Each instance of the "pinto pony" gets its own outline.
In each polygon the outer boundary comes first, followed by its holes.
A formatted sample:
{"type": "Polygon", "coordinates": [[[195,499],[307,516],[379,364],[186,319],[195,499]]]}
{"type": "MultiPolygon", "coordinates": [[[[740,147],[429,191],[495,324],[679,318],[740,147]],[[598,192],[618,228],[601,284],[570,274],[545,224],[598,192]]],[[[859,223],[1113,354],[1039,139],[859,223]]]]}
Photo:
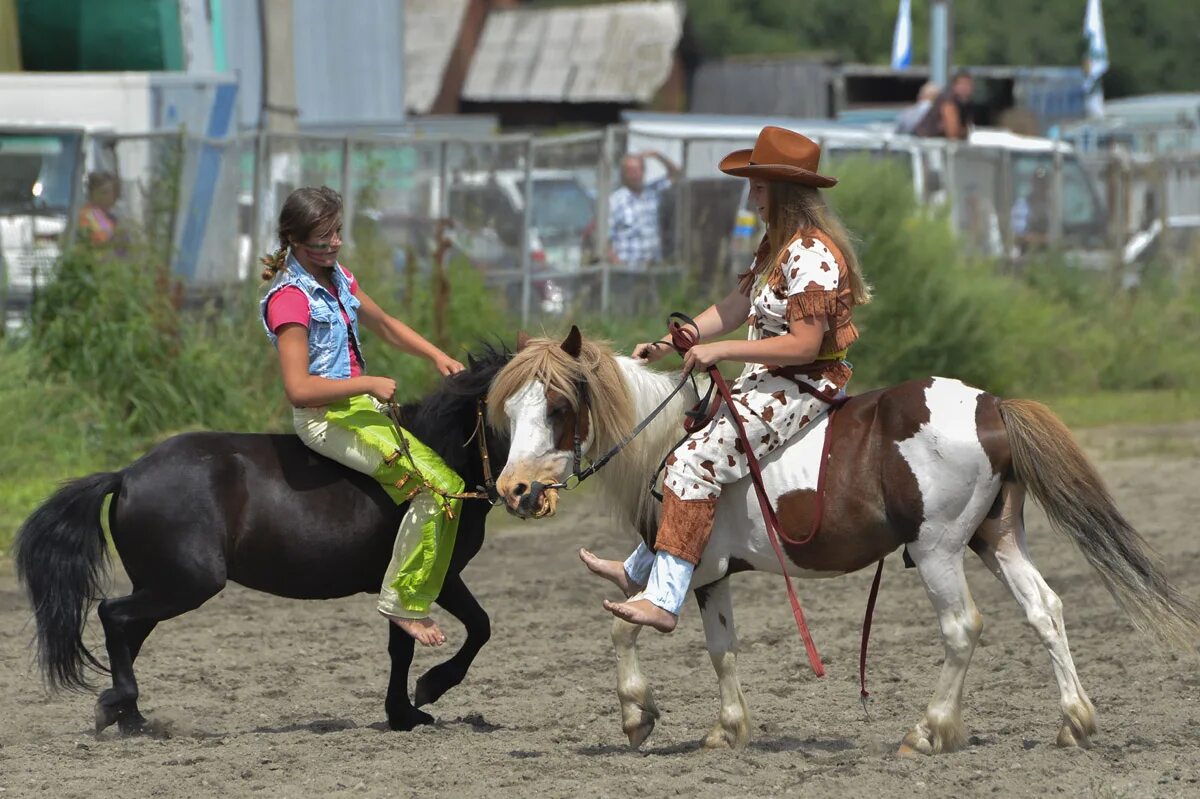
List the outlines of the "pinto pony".
{"type": "MultiPolygon", "coordinates": [[[[323,599],[378,592],[407,503],[397,506],[374,479],[314,453],[294,435],[190,433],[170,438],[121,471],[93,474],[65,485],[24,521],[15,543],[17,574],[26,586],[35,615],[40,665],[51,688],[87,688],[89,667],[111,672],[112,686],[101,693],[94,709],[97,733],[115,722],[124,734],[144,729],[133,665],[147,637],[159,623],[199,607],[232,581],[253,589],[295,599],[323,599]],[[111,540],[134,587],[128,596],[103,599],[98,606],[109,660],[107,669],[84,647],[81,634],[91,601],[100,594],[107,550],[99,513],[108,495],[111,540]]],[[[417,679],[414,704],[408,697],[408,676],[415,640],[388,622],[391,671],[385,703],[388,724],[396,731],[434,722],[419,706],[434,702],[463,679],[475,656],[490,636],[490,620],[459,575],[482,546],[488,502],[465,501],[452,559],[437,603],[465,625],[466,637],[458,652],[417,679]]],[[[478,436],[499,460],[506,456],[507,440],[478,425],[479,404],[509,353],[489,348],[422,402],[401,409],[406,428],[438,453],[472,487],[485,481],[478,436]]]]}
{"type": "MultiPolygon", "coordinates": [[[[1200,638],[1200,613],[1166,581],[1143,539],[1120,514],[1096,472],[1061,421],[1041,403],[1000,398],[955,380],[933,377],[855,396],[830,418],[826,414],[794,440],[761,460],[764,481],[786,537],[802,540],[812,527],[820,458],[827,424],[834,426],[825,484],[823,523],[815,539],[801,546],[782,541],[791,576],[811,578],[837,576],[869,566],[905,545],[937,613],[946,655],[940,677],[925,714],[903,738],[900,752],[935,753],[956,750],[967,740],[961,709],[965,675],[983,625],[964,578],[964,552],[970,547],[1011,592],[1049,653],[1058,687],[1061,721],[1057,744],[1085,747],[1096,730],[1095,711],[1078,678],[1067,643],[1060,601],[1031,562],[1026,547],[1022,510],[1027,490],[1044,507],[1054,527],[1072,539],[1137,627],[1188,650],[1200,638]]],[[[489,397],[493,425],[511,435],[512,447],[497,486],[511,513],[540,518],[555,512],[558,485],[568,478],[576,437],[594,457],[623,436],[677,386],[680,375],[658,373],[582,338],[574,327],[565,341],[522,340],[512,361],[498,373],[489,397]]],[[[743,747],[750,741],[749,714],[736,671],[736,640],[728,576],[741,570],[780,572],[749,477],[725,489],[717,510],[712,536],[692,579],[721,696],[719,717],[704,745],[743,747]]],[[[686,390],[618,456],[616,467],[596,473],[603,493],[652,548],[658,509],[645,488],[650,476],[680,435],[678,422],[697,396],[686,390]]],[[[641,628],[617,618],[612,626],[624,731],[635,748],[651,733],[659,713],[637,658],[636,641],[641,628]]]]}

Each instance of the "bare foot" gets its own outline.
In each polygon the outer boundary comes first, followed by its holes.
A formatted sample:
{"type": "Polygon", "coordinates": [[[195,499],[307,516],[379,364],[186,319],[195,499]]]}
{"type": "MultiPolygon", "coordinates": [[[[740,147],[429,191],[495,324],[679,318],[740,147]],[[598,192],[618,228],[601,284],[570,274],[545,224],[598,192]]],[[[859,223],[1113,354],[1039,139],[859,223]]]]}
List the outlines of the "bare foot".
{"type": "Polygon", "coordinates": [[[674,630],[677,623],[676,616],[645,599],[641,599],[628,602],[616,603],[605,600],[602,606],[614,615],[627,621],[636,624],[649,626],[661,632],[668,633],[674,630]]]}
{"type": "Polygon", "coordinates": [[[435,622],[429,618],[412,619],[395,617],[383,614],[391,622],[424,646],[431,647],[441,646],[446,641],[445,636],[435,622]]]}
{"type": "Polygon", "coordinates": [[[608,580],[618,586],[627,598],[644,589],[644,586],[634,583],[625,571],[623,562],[619,561],[601,559],[586,549],[580,548],[579,557],[591,572],[608,580]]]}

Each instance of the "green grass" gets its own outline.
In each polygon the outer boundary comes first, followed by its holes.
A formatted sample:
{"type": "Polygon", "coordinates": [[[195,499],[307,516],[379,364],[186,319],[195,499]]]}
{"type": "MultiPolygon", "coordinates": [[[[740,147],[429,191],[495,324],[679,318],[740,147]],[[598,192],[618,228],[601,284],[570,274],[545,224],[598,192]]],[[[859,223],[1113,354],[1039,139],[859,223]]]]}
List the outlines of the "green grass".
{"type": "Polygon", "coordinates": [[[1104,391],[1085,394],[1042,397],[1036,398],[1050,406],[1071,428],[1086,428],[1119,425],[1140,425],[1171,424],[1200,419],[1200,390],[1137,390],[1124,392],[1104,391]]]}

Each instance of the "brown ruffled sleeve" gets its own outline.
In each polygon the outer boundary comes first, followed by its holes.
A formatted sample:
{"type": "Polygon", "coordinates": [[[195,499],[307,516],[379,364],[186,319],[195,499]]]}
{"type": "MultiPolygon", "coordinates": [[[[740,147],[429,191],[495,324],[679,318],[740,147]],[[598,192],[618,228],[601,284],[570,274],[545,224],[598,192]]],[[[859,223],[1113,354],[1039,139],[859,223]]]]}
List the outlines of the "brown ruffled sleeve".
{"type": "Polygon", "coordinates": [[[790,321],[823,316],[829,318],[831,326],[837,318],[839,307],[838,290],[811,290],[791,295],[787,299],[786,318],[790,321]]]}

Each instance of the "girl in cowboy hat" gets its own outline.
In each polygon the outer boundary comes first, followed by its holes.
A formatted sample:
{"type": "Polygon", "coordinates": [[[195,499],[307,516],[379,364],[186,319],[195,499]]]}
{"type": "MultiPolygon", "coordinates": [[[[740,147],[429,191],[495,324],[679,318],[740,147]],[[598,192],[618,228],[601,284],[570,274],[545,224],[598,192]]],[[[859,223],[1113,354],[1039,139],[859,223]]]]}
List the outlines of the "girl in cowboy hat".
{"type": "MultiPolygon", "coordinates": [[[[730,414],[736,409],[756,457],[761,459],[793,438],[827,407],[827,401],[843,391],[852,373],[845,353],[859,335],[851,320],[852,307],[869,302],[870,293],[847,233],[818,190],[836,185],[836,179],[818,173],[820,146],[802,135],[776,126],[762,129],[753,149],[731,152],[719,165],[724,173],[750,179],[750,197],[767,227],[751,268],[740,276],[736,290],[695,317],[701,342],[686,353],[685,370],[704,369],[727,359],[747,364],[731,388],[735,409],[723,405],[711,422],[694,433],[667,458],[661,520],[653,552],[643,544],[624,562],[603,560],[583,549],[579,554],[590,570],[617,584],[631,600],[603,605],[616,616],[666,632],[673,631],[695,567],[707,545],[721,488],[745,477],[750,470],[730,414]],[[748,319],[749,331],[745,341],[717,341],[748,319]]],[[[638,344],[632,356],[651,363],[671,351],[669,334],[658,341],[638,344]]]]}

